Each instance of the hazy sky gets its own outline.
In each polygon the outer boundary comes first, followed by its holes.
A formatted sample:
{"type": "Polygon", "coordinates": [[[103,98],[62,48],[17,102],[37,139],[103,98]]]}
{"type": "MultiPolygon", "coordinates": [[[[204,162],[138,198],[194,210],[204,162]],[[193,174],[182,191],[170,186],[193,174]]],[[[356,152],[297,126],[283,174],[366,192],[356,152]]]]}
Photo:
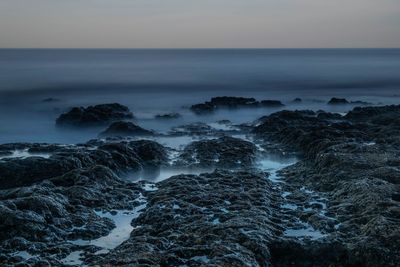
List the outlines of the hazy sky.
{"type": "Polygon", "coordinates": [[[198,47],[202,48],[219,47],[329,47],[400,47],[400,0],[184,0],[0,0],[0,47],[45,47],[153,48],[198,47]]]}

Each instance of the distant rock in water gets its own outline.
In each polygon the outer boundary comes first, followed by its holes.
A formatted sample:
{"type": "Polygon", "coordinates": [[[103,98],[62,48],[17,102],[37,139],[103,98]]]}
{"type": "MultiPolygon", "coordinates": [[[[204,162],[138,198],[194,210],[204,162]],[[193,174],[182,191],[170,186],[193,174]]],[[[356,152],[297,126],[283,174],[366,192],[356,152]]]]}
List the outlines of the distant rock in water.
{"type": "Polygon", "coordinates": [[[99,136],[105,137],[110,136],[145,136],[151,135],[155,134],[151,131],[144,129],[141,127],[131,122],[122,121],[118,121],[111,124],[106,130],[99,134],[99,136]]]}
{"type": "Polygon", "coordinates": [[[60,115],[58,119],[56,120],[56,124],[60,126],[83,126],[83,127],[103,125],[115,121],[125,119],[132,119],[133,115],[130,111],[128,107],[122,105],[117,103],[113,103],[111,104],[103,104],[92,106],[86,108],[82,107],[75,107],[66,113],[60,115]]]}
{"type": "Polygon", "coordinates": [[[173,119],[177,119],[181,117],[183,117],[178,113],[168,113],[164,114],[159,114],[155,116],[155,119],[166,120],[173,119]]]}
{"type": "Polygon", "coordinates": [[[228,108],[233,109],[243,107],[279,107],[284,106],[280,101],[274,100],[264,100],[260,102],[255,99],[256,98],[234,97],[223,96],[221,97],[215,97],[210,100],[203,103],[192,105],[190,109],[197,114],[204,114],[211,113],[220,108],[228,108]]]}
{"type": "Polygon", "coordinates": [[[348,102],[345,98],[337,98],[333,97],[335,98],[331,98],[329,102],[327,103],[331,105],[336,105],[349,104],[349,100],[348,102]]]}
{"type": "Polygon", "coordinates": [[[260,103],[261,106],[266,107],[281,107],[285,105],[280,102],[282,101],[274,100],[262,100],[260,103]]]}
{"type": "Polygon", "coordinates": [[[294,103],[301,103],[302,101],[302,99],[300,98],[296,98],[291,102],[294,103]]]}
{"type": "Polygon", "coordinates": [[[61,100],[59,99],[50,97],[50,98],[43,99],[42,102],[58,102],[61,100]]]}
{"type": "Polygon", "coordinates": [[[357,105],[368,106],[373,105],[372,103],[363,101],[351,101],[350,103],[353,105],[357,105]]]}

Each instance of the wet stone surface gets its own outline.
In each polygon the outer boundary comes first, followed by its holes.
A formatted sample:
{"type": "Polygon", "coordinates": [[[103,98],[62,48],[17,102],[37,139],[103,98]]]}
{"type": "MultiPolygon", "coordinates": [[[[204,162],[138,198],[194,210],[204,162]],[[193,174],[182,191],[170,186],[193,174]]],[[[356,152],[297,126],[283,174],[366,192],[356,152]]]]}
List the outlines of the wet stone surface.
{"type": "MultiPolygon", "coordinates": [[[[399,106],[356,108],[347,114],[337,114],[320,111],[280,111],[243,125],[233,125],[228,121],[191,124],[173,128],[170,133],[161,136],[133,137],[98,139],[75,145],[18,143],[0,145],[0,266],[271,266],[398,266],[400,251],[400,187],[400,162],[398,158],[400,149],[399,106]]],[[[252,105],[253,99],[229,98],[218,98],[211,101],[215,105],[212,109],[224,107],[239,108],[243,105],[252,105]]]]}

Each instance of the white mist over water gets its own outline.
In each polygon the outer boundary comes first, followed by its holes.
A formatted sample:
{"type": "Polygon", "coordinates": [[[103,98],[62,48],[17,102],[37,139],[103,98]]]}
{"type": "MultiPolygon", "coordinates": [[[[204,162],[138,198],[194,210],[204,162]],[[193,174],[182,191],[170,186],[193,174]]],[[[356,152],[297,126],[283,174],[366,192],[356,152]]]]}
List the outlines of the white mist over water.
{"type": "Polygon", "coordinates": [[[63,112],[74,106],[84,106],[103,103],[118,102],[128,106],[134,113],[140,126],[162,132],[167,132],[171,127],[199,121],[213,123],[226,118],[234,123],[250,122],[280,109],[256,109],[224,110],[209,116],[197,116],[188,110],[189,105],[208,100],[212,97],[221,95],[254,97],[259,100],[268,99],[280,100],[287,105],[284,109],[322,109],[335,112],[346,112],[354,106],[330,106],[325,103],[333,96],[370,102],[377,104],[393,104],[400,103],[400,80],[398,73],[400,66],[400,49],[320,49],[210,50],[4,50],[0,51],[0,143],[26,141],[72,143],[83,142],[96,137],[102,129],[71,131],[55,129],[55,119],[63,112]],[[177,112],[182,114],[182,118],[163,122],[154,118],[155,114],[177,112]],[[297,104],[290,102],[297,97],[303,98],[303,103],[297,104]],[[52,97],[55,101],[43,102],[52,97]]]}

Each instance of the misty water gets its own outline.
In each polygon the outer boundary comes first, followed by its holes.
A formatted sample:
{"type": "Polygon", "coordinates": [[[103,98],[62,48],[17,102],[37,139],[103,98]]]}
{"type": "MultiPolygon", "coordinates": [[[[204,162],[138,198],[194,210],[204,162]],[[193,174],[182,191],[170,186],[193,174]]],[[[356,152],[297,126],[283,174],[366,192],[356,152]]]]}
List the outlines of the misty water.
{"type": "Polygon", "coordinates": [[[400,103],[400,79],[398,75],[400,67],[400,49],[319,49],[199,50],[14,50],[1,49],[0,54],[0,143],[25,141],[71,143],[83,142],[95,137],[102,129],[71,131],[60,130],[55,127],[55,119],[63,112],[74,106],[85,106],[93,104],[116,102],[127,105],[133,112],[140,126],[160,132],[167,132],[174,126],[200,121],[212,124],[219,120],[228,119],[235,123],[249,122],[280,109],[249,109],[234,111],[220,111],[210,116],[200,117],[190,112],[187,107],[192,104],[202,102],[213,96],[225,95],[254,97],[259,100],[268,99],[279,99],[286,105],[285,109],[322,109],[335,112],[345,112],[354,107],[350,105],[335,107],[325,104],[333,96],[379,104],[400,103]],[[177,112],[183,115],[180,119],[165,122],[154,119],[155,115],[168,112],[177,112]],[[301,104],[290,103],[295,97],[300,97],[304,100],[301,104]]]}

